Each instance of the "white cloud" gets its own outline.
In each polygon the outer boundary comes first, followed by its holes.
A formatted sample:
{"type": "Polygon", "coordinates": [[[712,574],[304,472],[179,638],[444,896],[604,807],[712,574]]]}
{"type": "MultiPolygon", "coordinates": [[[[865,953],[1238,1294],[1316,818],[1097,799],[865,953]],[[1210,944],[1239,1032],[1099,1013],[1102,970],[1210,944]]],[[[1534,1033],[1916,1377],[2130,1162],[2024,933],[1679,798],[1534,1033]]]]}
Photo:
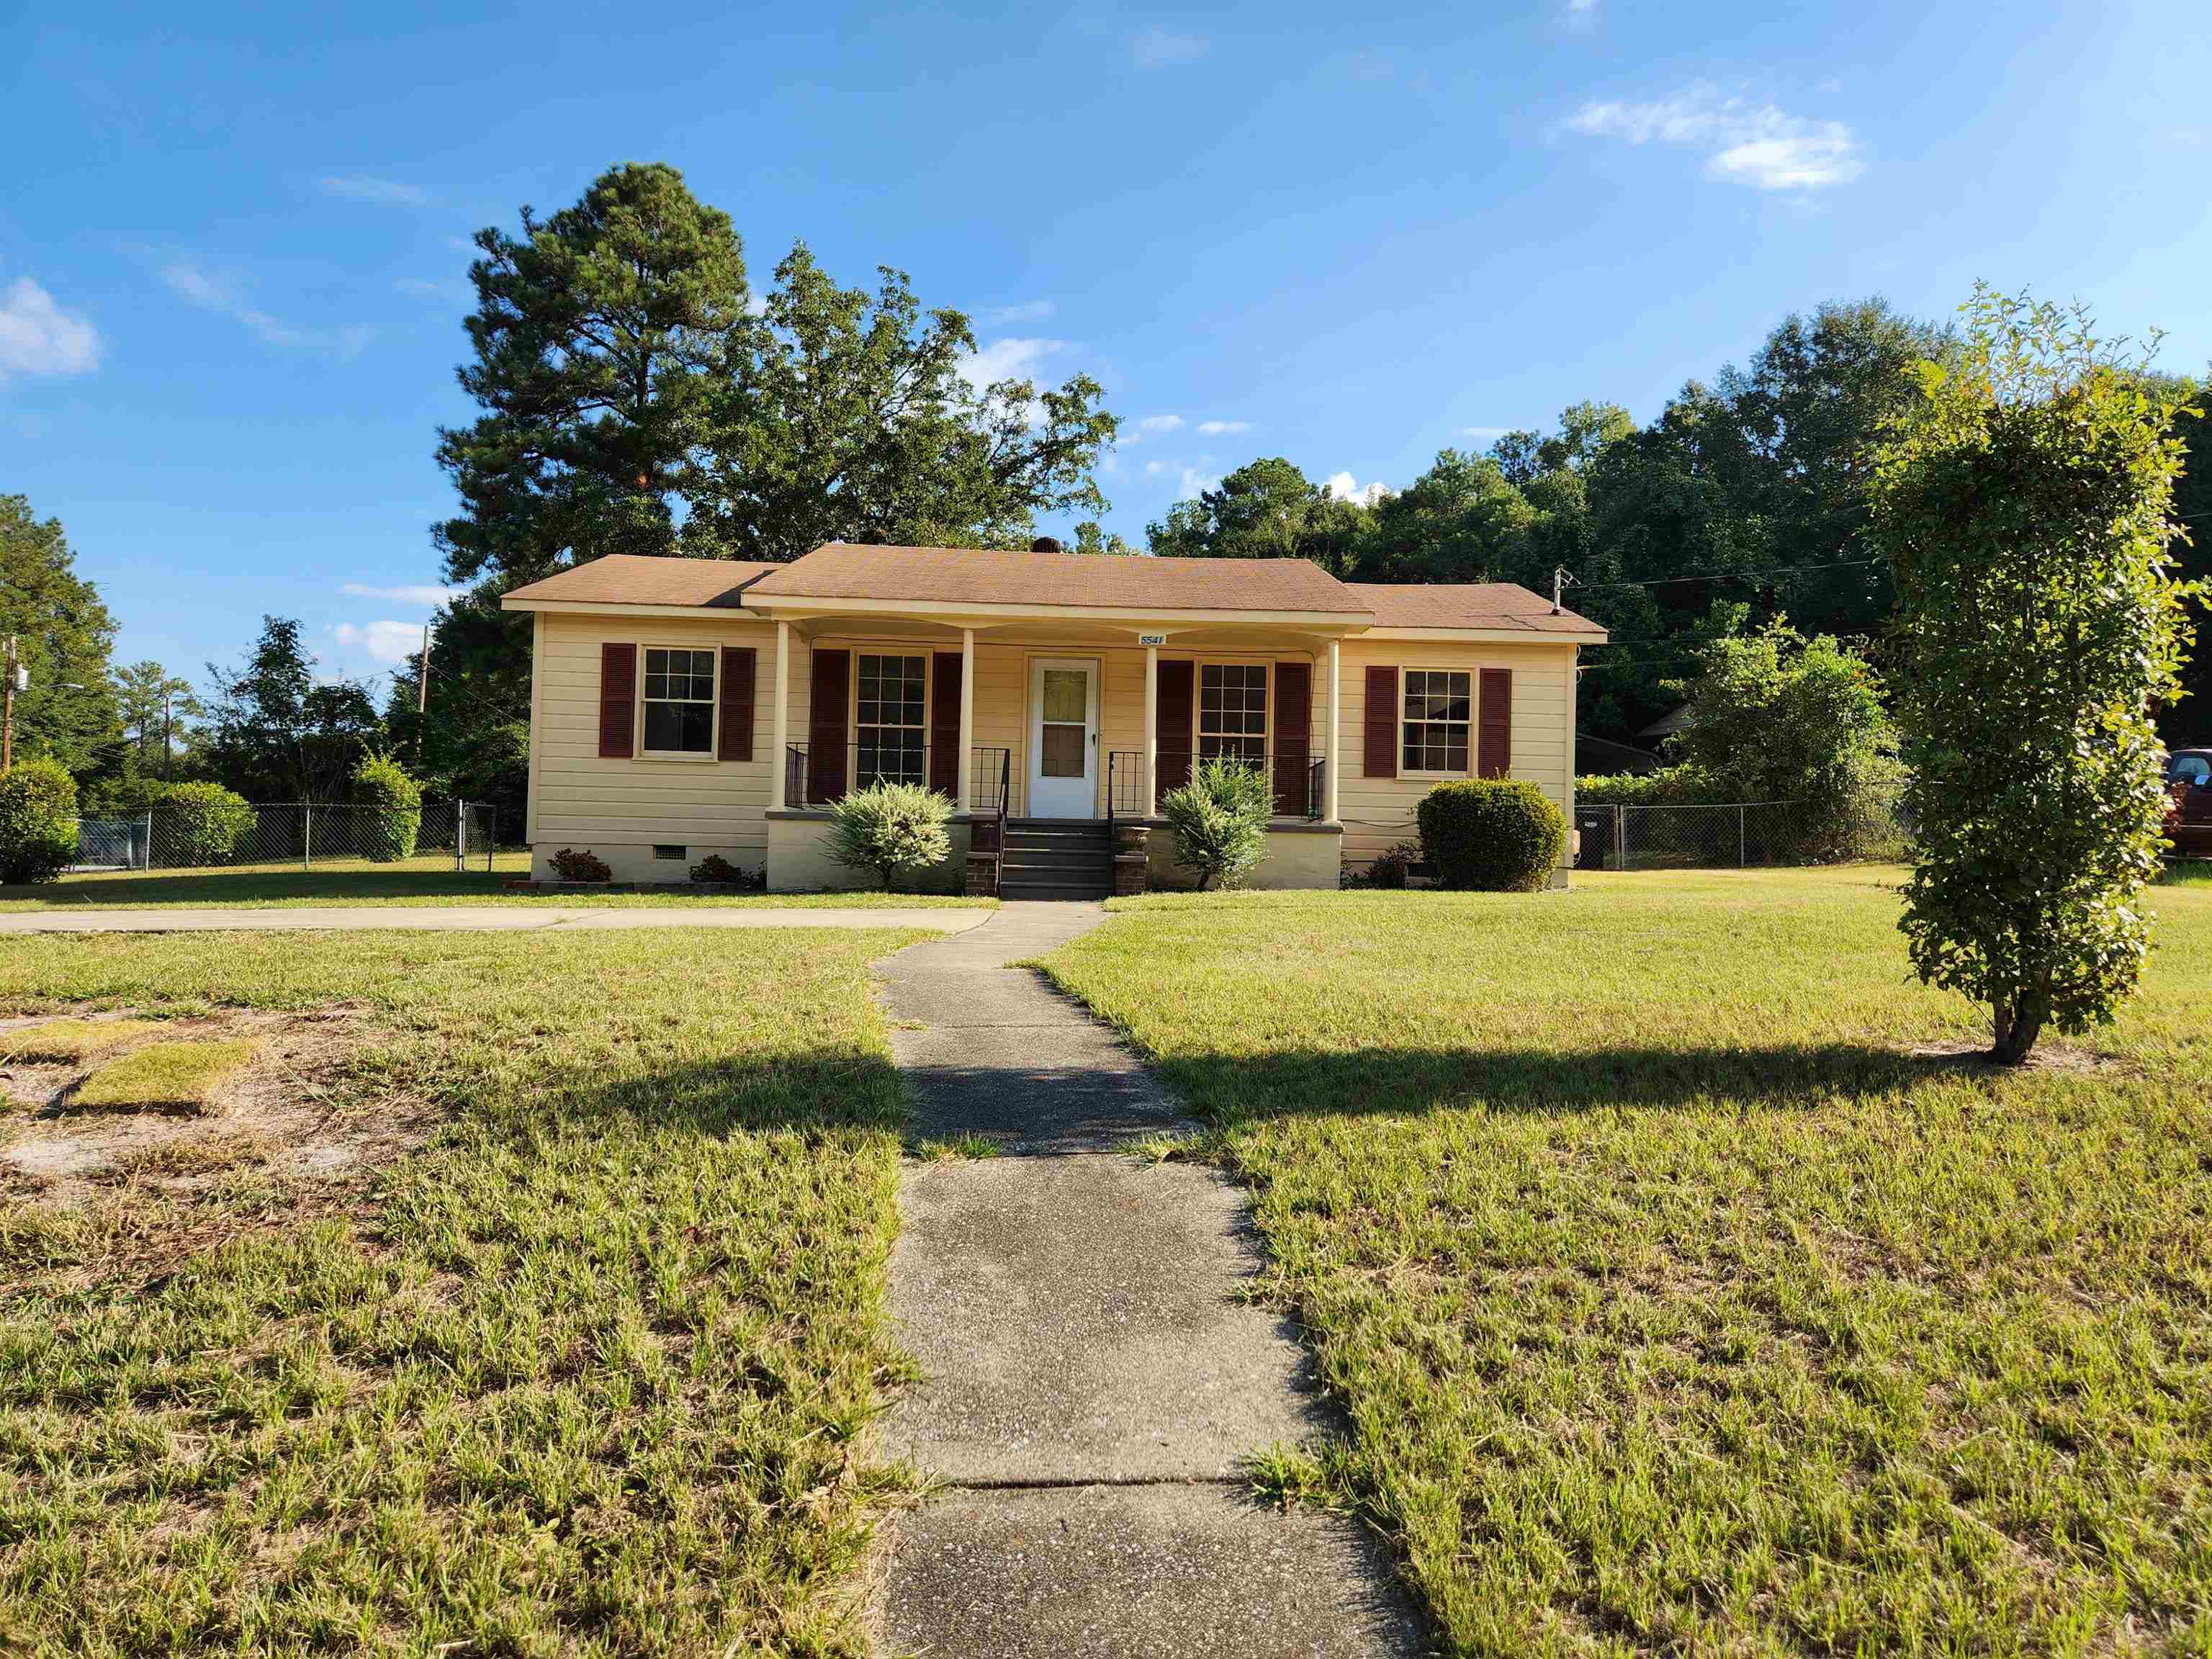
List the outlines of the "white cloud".
{"type": "Polygon", "coordinates": [[[1592,137],[1617,138],[1635,145],[1656,142],[1701,149],[1706,153],[1705,171],[1712,177],[1765,190],[1802,191],[1848,183],[1864,172],[1859,141],[1852,129],[1842,122],[1810,120],[1788,114],[1771,104],[1755,105],[1741,97],[1722,98],[1710,87],[1698,86],[1664,101],[1594,101],[1584,105],[1567,123],[1570,131],[1592,137]]]}
{"type": "Polygon", "coordinates": [[[750,292],[743,304],[744,313],[750,317],[758,318],[765,315],[768,308],[768,303],[766,296],[757,292],[750,292]]]}
{"type": "Polygon", "coordinates": [[[66,375],[88,372],[98,366],[101,344],[95,327],[83,313],[64,310],[46,290],[27,276],[19,276],[0,296],[0,374],[66,375]]]}
{"type": "Polygon", "coordinates": [[[1048,298],[1031,301],[989,309],[981,313],[981,320],[988,326],[1005,326],[1022,323],[1041,321],[1054,315],[1055,303],[1048,298]]]}
{"type": "Polygon", "coordinates": [[[1249,423],[1244,421],[1217,420],[1206,420],[1199,423],[1195,430],[1204,435],[1218,435],[1241,434],[1249,430],[1249,423]]]}
{"type": "Polygon", "coordinates": [[[963,359],[957,371],[973,386],[980,390],[1006,380],[1035,380],[1047,357],[1066,349],[1068,342],[1048,338],[1011,337],[991,342],[963,359]]]}
{"type": "Polygon", "coordinates": [[[1586,33],[1595,27],[1599,0],[1565,0],[1563,16],[1565,26],[1574,33],[1586,33]]]}
{"type": "Polygon", "coordinates": [[[1158,476],[1168,471],[1170,464],[1164,460],[1155,459],[1146,462],[1144,471],[1146,477],[1158,476]]]}
{"type": "Polygon", "coordinates": [[[1455,428],[1455,435],[1462,439],[1484,444],[1492,443],[1514,428],[1503,426],[1472,425],[1455,428]]]}
{"type": "Polygon", "coordinates": [[[319,189],[327,195],[380,205],[422,207],[430,205],[434,200],[428,192],[413,185],[362,174],[325,175],[318,181],[319,189]]]}
{"type": "Polygon", "coordinates": [[[468,590],[463,586],[433,584],[404,584],[393,586],[380,586],[355,582],[342,584],[341,592],[349,597],[375,599],[427,607],[434,607],[445,605],[465,593],[468,590]]]}
{"type": "Polygon", "coordinates": [[[394,620],[377,620],[364,624],[340,623],[333,628],[332,634],[340,645],[362,651],[380,664],[394,665],[411,659],[421,650],[422,624],[394,620]]]}
{"type": "Polygon", "coordinates": [[[1149,436],[1157,436],[1179,430],[1186,424],[1182,416],[1169,414],[1143,417],[1133,422],[1119,434],[1119,441],[1124,445],[1136,444],[1149,436]]]}
{"type": "Polygon", "coordinates": [[[403,278],[395,283],[398,291],[415,298],[434,301],[465,301],[474,299],[473,289],[467,282],[457,279],[403,278]]]}
{"type": "Polygon", "coordinates": [[[1373,507],[1390,492],[1378,479],[1364,487],[1358,486],[1352,474],[1347,471],[1333,474],[1325,480],[1322,487],[1325,494],[1365,507],[1373,507]]]}
{"type": "Polygon", "coordinates": [[[360,352],[373,336],[367,327],[349,325],[327,331],[307,330],[288,324],[252,304],[240,287],[229,278],[215,276],[190,264],[179,261],[162,265],[159,275],[172,290],[195,305],[236,320],[266,344],[288,348],[313,347],[349,357],[360,352]]]}
{"type": "Polygon", "coordinates": [[[1180,483],[1180,498],[1188,499],[1195,497],[1206,491],[1218,488],[1221,481],[1219,476],[1205,473],[1197,468],[1187,466],[1182,469],[1180,483]]]}
{"type": "Polygon", "coordinates": [[[1154,68],[1190,61],[1205,54],[1209,43],[1202,37],[1155,28],[1146,30],[1133,38],[1130,46],[1136,62],[1142,68],[1154,68]]]}

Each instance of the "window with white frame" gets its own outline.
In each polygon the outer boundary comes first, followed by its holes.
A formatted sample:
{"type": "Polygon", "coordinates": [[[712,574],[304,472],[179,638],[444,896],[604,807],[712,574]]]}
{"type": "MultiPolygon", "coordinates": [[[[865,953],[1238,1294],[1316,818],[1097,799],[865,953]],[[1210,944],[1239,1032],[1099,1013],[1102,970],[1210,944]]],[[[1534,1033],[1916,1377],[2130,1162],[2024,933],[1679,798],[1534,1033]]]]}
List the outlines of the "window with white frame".
{"type": "Polygon", "coordinates": [[[712,649],[647,647],[641,697],[643,714],[642,750],[647,753],[706,755],[713,752],[716,653],[712,649]]]}
{"type": "Polygon", "coordinates": [[[922,783],[925,778],[926,655],[858,654],[856,670],[855,732],[857,746],[854,784],[862,788],[878,781],[922,783]]]}
{"type": "Polygon", "coordinates": [[[1267,728],[1267,666],[1262,664],[1212,663],[1200,665],[1198,724],[1198,753],[1202,759],[1226,756],[1260,763],[1265,760],[1267,728]]]}
{"type": "Polygon", "coordinates": [[[1468,769],[1473,708],[1473,672],[1407,669],[1402,675],[1402,769],[1407,772],[1464,775],[1468,769]]]}

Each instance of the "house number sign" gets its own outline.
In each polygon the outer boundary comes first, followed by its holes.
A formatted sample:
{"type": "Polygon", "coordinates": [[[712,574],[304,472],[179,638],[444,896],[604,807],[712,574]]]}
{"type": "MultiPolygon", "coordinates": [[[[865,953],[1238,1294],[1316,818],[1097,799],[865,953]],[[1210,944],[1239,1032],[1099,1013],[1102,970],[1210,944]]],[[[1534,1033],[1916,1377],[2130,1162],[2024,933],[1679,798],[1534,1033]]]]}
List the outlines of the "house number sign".
{"type": "Polygon", "coordinates": [[[1142,633],[1138,635],[1138,642],[1139,646],[1152,647],[1163,646],[1166,644],[1168,636],[1165,633],[1142,633]]]}

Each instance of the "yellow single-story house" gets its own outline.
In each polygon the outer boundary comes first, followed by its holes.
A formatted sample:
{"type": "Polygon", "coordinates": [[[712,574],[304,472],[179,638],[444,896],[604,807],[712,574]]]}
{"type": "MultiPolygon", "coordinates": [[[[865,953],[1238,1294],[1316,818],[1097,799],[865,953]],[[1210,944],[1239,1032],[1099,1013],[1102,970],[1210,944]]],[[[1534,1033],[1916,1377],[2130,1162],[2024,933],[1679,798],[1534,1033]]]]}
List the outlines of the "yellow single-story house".
{"type": "Polygon", "coordinates": [[[765,876],[771,890],[808,890],[861,884],[826,854],[830,805],[849,788],[886,778],[929,783],[957,803],[946,884],[985,866],[988,886],[1012,898],[1111,891],[1114,848],[1141,845],[1153,885],[1188,885],[1158,815],[1160,799],[1208,756],[1243,757],[1273,781],[1275,812],[1254,885],[1325,889],[1413,833],[1417,802],[1441,780],[1504,775],[1533,781],[1571,816],[1577,651],[1607,638],[1600,626],[1512,584],[1395,586],[1342,582],[1310,561],[1183,559],[830,544],[787,565],[611,555],[514,590],[502,604],[534,618],[527,823],[534,876],[549,880],[556,849],[590,850],[622,881],[675,881],[710,853],[765,876]]]}

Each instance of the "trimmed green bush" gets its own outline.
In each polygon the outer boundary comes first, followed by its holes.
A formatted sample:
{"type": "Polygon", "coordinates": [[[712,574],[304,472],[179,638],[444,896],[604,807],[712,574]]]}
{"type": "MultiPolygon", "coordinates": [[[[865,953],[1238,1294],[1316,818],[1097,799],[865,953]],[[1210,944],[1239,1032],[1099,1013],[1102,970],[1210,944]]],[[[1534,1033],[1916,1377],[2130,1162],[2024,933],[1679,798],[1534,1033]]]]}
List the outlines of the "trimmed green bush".
{"type": "Polygon", "coordinates": [[[750,888],[764,888],[764,880],[759,880],[719,854],[710,854],[701,861],[690,866],[689,876],[693,883],[735,885],[750,888]]]}
{"type": "Polygon", "coordinates": [[[1576,779],[1575,795],[1576,805],[1665,805],[1711,804],[1725,800],[1719,783],[1699,769],[1686,763],[1676,763],[1646,773],[1584,775],[1576,779]]]}
{"type": "Polygon", "coordinates": [[[849,793],[834,805],[830,844],[830,854],[839,865],[877,874],[884,890],[893,889],[900,874],[941,866],[951,854],[948,825],[954,808],[950,798],[921,785],[885,781],[849,793]]]}
{"type": "Polygon", "coordinates": [[[0,883],[23,884],[52,881],[76,859],[77,847],[77,793],[74,778],[60,763],[45,758],[21,762],[0,777],[0,883]]]}
{"type": "Polygon", "coordinates": [[[351,774],[355,802],[376,810],[368,813],[356,839],[361,855],[374,862],[397,861],[412,856],[417,844],[422,813],[422,788],[392,755],[372,751],[362,757],[351,774]]]}
{"type": "Polygon", "coordinates": [[[612,880],[611,870],[606,863],[587,849],[564,848],[553,854],[550,861],[558,879],[565,882],[585,883],[604,883],[612,880]]]}
{"type": "Polygon", "coordinates": [[[1265,851],[1265,829],[1273,811],[1273,790],[1260,767],[1232,758],[1218,757],[1201,762],[1187,784],[1169,792],[1161,803],[1162,814],[1176,838],[1176,863],[1197,873],[1200,891],[1217,880],[1224,887],[1237,885],[1258,865],[1265,851]]]}
{"type": "Polygon", "coordinates": [[[1419,805],[1418,819],[1425,857],[1443,887],[1463,890],[1516,891],[1534,890],[1546,885],[1566,845],[1566,823],[1559,808],[1534,784],[1522,781],[1491,779],[1454,781],[1436,787],[1419,805]]]}
{"type": "Polygon", "coordinates": [[[231,861],[258,826],[258,813],[241,796],[213,781],[191,781],[167,786],[153,799],[151,808],[160,841],[159,862],[172,866],[219,866],[231,861]]]}
{"type": "Polygon", "coordinates": [[[1400,842],[1370,860],[1362,885],[1376,890],[1397,890],[1407,889],[1413,867],[1422,861],[1420,848],[1413,842],[1400,842]]]}

